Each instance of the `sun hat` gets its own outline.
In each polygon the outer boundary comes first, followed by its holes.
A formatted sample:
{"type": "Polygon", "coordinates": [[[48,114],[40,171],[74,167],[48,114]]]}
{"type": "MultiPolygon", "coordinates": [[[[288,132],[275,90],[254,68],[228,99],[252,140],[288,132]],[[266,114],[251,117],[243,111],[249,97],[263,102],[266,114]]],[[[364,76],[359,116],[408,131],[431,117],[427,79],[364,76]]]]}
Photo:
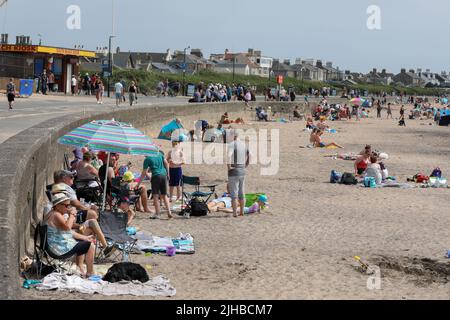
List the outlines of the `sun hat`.
{"type": "Polygon", "coordinates": [[[67,185],[63,183],[59,183],[61,184],[54,184],[52,187],[51,192],[52,194],[67,193],[67,185]]]}
{"type": "Polygon", "coordinates": [[[67,195],[63,193],[59,193],[52,196],[52,203],[53,207],[66,201],[70,201],[70,199],[67,195]]]}
{"type": "Polygon", "coordinates": [[[129,172],[126,172],[123,176],[122,180],[125,182],[131,182],[135,179],[134,175],[131,171],[127,171],[129,172]]]}

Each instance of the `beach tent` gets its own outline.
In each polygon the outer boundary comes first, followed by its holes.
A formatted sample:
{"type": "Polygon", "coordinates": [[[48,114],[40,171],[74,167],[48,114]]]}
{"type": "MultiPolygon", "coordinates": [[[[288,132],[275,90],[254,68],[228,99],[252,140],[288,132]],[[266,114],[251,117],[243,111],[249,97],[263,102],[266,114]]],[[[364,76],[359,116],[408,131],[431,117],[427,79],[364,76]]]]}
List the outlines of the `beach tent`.
{"type": "Polygon", "coordinates": [[[184,129],[182,125],[179,121],[175,119],[166,125],[162,128],[160,133],[158,139],[171,141],[172,139],[172,133],[176,130],[184,129]]]}

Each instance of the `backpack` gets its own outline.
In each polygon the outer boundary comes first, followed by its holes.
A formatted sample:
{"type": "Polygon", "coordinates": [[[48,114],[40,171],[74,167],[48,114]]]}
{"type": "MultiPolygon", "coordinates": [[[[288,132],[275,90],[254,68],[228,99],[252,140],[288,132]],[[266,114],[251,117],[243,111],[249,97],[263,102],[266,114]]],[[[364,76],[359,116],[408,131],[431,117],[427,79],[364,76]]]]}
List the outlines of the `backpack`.
{"type": "Polygon", "coordinates": [[[192,198],[189,205],[191,209],[190,215],[196,217],[208,216],[207,215],[209,211],[206,203],[200,199],[196,197],[192,198]]]}
{"type": "Polygon", "coordinates": [[[442,172],[440,168],[436,168],[436,170],[435,168],[430,176],[431,177],[442,178],[442,172]]]}
{"type": "Polygon", "coordinates": [[[340,183],[342,178],[342,173],[338,172],[334,170],[331,172],[330,179],[330,183],[335,184],[340,183]]]}
{"type": "Polygon", "coordinates": [[[376,188],[376,181],[374,177],[366,177],[364,180],[364,186],[367,188],[376,188]]]}
{"type": "Polygon", "coordinates": [[[342,184],[347,185],[356,185],[358,182],[355,176],[351,173],[345,173],[342,175],[341,182],[342,184]]]}

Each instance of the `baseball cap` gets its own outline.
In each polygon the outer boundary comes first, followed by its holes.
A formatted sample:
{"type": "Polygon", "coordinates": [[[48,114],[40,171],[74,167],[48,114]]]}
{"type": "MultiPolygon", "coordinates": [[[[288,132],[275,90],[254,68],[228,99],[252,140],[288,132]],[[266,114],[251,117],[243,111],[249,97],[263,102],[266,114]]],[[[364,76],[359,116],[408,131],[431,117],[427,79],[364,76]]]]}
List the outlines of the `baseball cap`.
{"type": "Polygon", "coordinates": [[[56,171],[54,174],[54,180],[56,181],[60,180],[65,177],[74,177],[76,174],[76,172],[73,172],[65,170],[59,170],[61,171],[56,171]]]}
{"type": "Polygon", "coordinates": [[[57,205],[66,201],[70,201],[69,197],[65,194],[63,193],[59,193],[52,196],[52,203],[53,207],[57,205]]]}

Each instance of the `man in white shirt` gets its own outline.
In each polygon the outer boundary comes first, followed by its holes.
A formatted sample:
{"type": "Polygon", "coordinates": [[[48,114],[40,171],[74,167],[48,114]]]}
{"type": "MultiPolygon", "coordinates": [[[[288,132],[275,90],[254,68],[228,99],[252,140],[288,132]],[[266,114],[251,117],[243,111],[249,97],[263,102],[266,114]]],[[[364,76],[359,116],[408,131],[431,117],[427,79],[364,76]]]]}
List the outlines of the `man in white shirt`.
{"type": "Polygon", "coordinates": [[[124,94],[124,88],[120,81],[119,81],[114,85],[115,89],[116,105],[116,107],[120,106],[123,94],[124,94]]]}
{"type": "Polygon", "coordinates": [[[75,76],[76,75],[72,75],[71,84],[71,91],[72,95],[75,95],[75,92],[78,82],[75,76]]]}

